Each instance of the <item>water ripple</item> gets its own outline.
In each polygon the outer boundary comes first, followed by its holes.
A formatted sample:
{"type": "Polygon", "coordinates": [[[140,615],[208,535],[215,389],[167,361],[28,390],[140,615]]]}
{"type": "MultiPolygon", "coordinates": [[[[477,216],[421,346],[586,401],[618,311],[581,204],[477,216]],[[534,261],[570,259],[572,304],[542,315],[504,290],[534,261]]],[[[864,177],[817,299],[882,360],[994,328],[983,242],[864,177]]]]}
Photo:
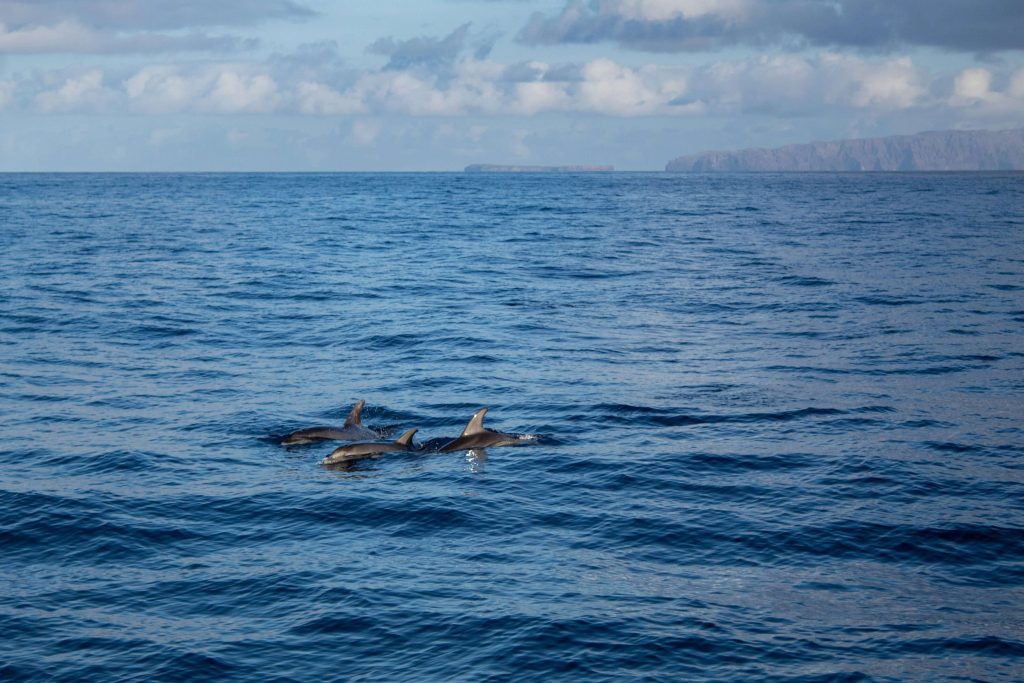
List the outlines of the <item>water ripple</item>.
{"type": "Polygon", "coordinates": [[[1019,681],[1024,631],[1023,320],[1024,243],[1019,215],[1024,193],[1019,174],[596,175],[330,174],[31,174],[0,176],[0,413],[5,429],[0,455],[0,679],[7,681],[297,680],[1019,681]],[[387,439],[414,425],[423,448],[333,469],[317,464],[335,444],[280,448],[279,435],[311,425],[339,425],[360,397],[366,424],[387,439]],[[483,405],[492,428],[541,437],[527,446],[468,453],[437,453],[483,405]]]}

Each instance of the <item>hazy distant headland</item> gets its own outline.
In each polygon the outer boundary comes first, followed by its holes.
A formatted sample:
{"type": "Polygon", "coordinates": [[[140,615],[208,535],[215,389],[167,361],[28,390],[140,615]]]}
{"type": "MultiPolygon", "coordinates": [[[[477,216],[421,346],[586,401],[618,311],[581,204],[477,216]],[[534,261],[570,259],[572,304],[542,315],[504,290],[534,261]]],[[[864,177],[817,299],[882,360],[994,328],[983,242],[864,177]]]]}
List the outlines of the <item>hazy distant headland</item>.
{"type": "Polygon", "coordinates": [[[671,172],[758,172],[781,171],[947,171],[1024,170],[1024,128],[999,131],[973,130],[967,131],[953,130],[924,132],[920,134],[862,139],[852,139],[791,145],[773,149],[748,149],[736,151],[715,151],[679,157],[669,162],[664,170],[671,172]]]}
{"type": "Polygon", "coordinates": [[[554,166],[514,165],[474,164],[465,167],[464,172],[469,173],[536,173],[540,172],[561,173],[602,172],[609,172],[614,171],[614,167],[610,165],[576,165],[554,166]]]}

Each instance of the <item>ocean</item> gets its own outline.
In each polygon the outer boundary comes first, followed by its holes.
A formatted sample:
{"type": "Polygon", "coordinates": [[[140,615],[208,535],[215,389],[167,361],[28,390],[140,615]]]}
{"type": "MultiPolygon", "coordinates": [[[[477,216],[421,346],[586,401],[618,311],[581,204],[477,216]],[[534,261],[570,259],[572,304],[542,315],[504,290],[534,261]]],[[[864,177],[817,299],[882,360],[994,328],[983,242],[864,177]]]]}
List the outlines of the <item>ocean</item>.
{"type": "Polygon", "coordinates": [[[354,174],[2,174],[0,181],[0,677],[3,681],[1017,681],[1024,680],[1024,175],[1020,174],[354,174]],[[283,449],[279,435],[313,425],[339,425],[357,399],[365,399],[364,423],[387,434],[418,426],[417,442],[455,437],[482,406],[493,429],[541,436],[534,444],[478,452],[395,452],[342,469],[320,466],[332,443],[283,449]]]}

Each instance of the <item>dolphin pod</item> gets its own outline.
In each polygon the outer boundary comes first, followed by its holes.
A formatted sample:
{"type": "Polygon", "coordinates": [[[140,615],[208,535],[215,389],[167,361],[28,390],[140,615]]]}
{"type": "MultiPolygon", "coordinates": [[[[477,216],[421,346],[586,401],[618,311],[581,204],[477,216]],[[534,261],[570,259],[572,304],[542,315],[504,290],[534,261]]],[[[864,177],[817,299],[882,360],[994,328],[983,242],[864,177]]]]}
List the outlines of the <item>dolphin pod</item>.
{"type": "MultiPolygon", "coordinates": [[[[414,428],[407,431],[394,441],[380,440],[378,434],[362,424],[361,413],[366,401],[360,399],[353,407],[341,429],[330,427],[315,427],[296,431],[284,436],[279,443],[284,446],[307,444],[330,440],[339,440],[352,442],[337,448],[320,462],[324,465],[343,464],[389,452],[418,450],[425,447],[415,445],[412,439],[418,430],[414,428]]],[[[442,443],[440,447],[432,446],[439,452],[448,452],[462,450],[471,450],[513,445],[535,440],[537,436],[501,432],[488,429],[483,426],[483,420],[489,408],[484,407],[475,412],[459,437],[442,443]]]]}

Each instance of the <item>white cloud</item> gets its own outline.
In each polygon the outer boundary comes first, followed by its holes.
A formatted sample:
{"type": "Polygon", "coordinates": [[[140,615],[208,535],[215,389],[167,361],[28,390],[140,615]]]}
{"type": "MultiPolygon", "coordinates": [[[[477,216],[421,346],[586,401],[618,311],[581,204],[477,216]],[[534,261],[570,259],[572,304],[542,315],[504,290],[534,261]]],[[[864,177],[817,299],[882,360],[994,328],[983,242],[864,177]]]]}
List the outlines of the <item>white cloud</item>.
{"type": "Polygon", "coordinates": [[[201,91],[201,84],[194,79],[181,75],[177,66],[156,65],[145,67],[125,81],[123,86],[133,108],[148,113],[169,113],[182,111],[188,108],[201,91]]]}
{"type": "Polygon", "coordinates": [[[635,70],[605,59],[597,59],[585,65],[582,71],[583,80],[578,89],[578,105],[595,112],[616,116],[630,116],[666,113],[665,107],[670,101],[684,93],[686,89],[686,80],[680,73],[673,70],[650,66],[635,70]]]}
{"type": "Polygon", "coordinates": [[[958,75],[954,83],[954,97],[964,100],[983,100],[989,98],[991,94],[990,89],[993,76],[989,70],[982,68],[971,68],[965,70],[958,75]]]}
{"type": "Polygon", "coordinates": [[[296,109],[303,114],[330,116],[335,115],[344,115],[358,113],[365,111],[365,106],[359,97],[353,93],[344,94],[324,84],[313,81],[303,81],[297,85],[294,92],[296,109]]]}
{"type": "Polygon", "coordinates": [[[825,94],[816,88],[821,65],[797,56],[783,55],[779,56],[763,56],[746,60],[717,62],[699,70],[694,74],[694,84],[691,96],[707,102],[712,109],[723,111],[792,111],[804,108],[813,100],[821,100],[825,94]]]}
{"type": "Polygon", "coordinates": [[[123,82],[123,87],[133,109],[146,113],[156,114],[189,111],[216,113],[268,113],[278,108],[282,100],[276,83],[270,75],[256,71],[251,66],[226,64],[222,65],[210,65],[191,71],[172,65],[147,66],[123,82]]]}
{"type": "Polygon", "coordinates": [[[415,74],[404,71],[387,72],[367,74],[360,78],[352,91],[362,99],[371,100],[375,109],[382,109],[390,112],[420,115],[452,114],[457,112],[446,102],[445,92],[435,88],[432,82],[415,74]]]}
{"type": "Polygon", "coordinates": [[[954,80],[953,93],[947,102],[952,106],[982,117],[997,117],[1011,115],[1019,116],[1024,114],[1024,67],[1010,74],[1004,90],[994,89],[995,75],[986,68],[969,68],[962,71],[954,80]]]}
{"type": "Polygon", "coordinates": [[[851,100],[854,105],[860,107],[877,107],[895,109],[903,109],[915,105],[927,94],[927,90],[923,85],[923,75],[913,64],[909,56],[875,64],[871,64],[861,61],[850,64],[850,77],[858,87],[851,100]]]}
{"type": "Polygon", "coordinates": [[[387,70],[363,74],[351,89],[351,94],[366,104],[368,109],[415,116],[459,116],[473,113],[482,114],[501,113],[506,96],[499,85],[498,79],[505,67],[487,61],[467,60],[457,65],[454,75],[444,83],[440,77],[408,71],[387,70]]]}
{"type": "Polygon", "coordinates": [[[713,62],[701,66],[627,65],[608,59],[554,66],[538,61],[508,65],[487,59],[465,58],[437,73],[422,69],[341,70],[332,62],[317,70],[311,66],[293,74],[274,61],[148,65],[117,81],[97,69],[40,83],[19,82],[19,92],[38,93],[36,101],[41,112],[116,110],[147,114],[199,113],[212,114],[292,114],[318,116],[387,115],[418,117],[525,116],[572,112],[617,117],[674,117],[754,114],[781,117],[812,115],[838,111],[884,113],[911,109],[1013,111],[1024,98],[1024,69],[997,77],[986,69],[969,68],[947,82],[917,65],[907,56],[874,59],[825,51],[819,55],[779,54],[713,62]]]}
{"type": "Polygon", "coordinates": [[[827,108],[844,108],[886,110],[904,109],[924,102],[927,98],[926,75],[907,58],[871,61],[835,53],[824,53],[815,57],[805,57],[797,55],[767,55],[744,60],[718,62],[697,70],[693,74],[690,98],[706,101],[712,111],[777,113],[792,115],[810,113],[827,108]]]}
{"type": "Polygon", "coordinates": [[[37,107],[44,113],[63,113],[81,111],[94,111],[102,109],[115,97],[114,93],[104,86],[104,78],[101,71],[94,69],[78,75],[66,78],[58,87],[39,93],[36,97],[37,107]]]}
{"type": "Polygon", "coordinates": [[[515,84],[514,100],[516,104],[515,111],[520,114],[531,115],[547,111],[564,111],[571,107],[572,101],[566,90],[565,83],[533,81],[515,84]]]}
{"type": "Polygon", "coordinates": [[[218,74],[209,90],[197,104],[197,110],[221,113],[238,113],[242,112],[259,113],[266,113],[276,110],[279,100],[276,82],[267,74],[247,74],[227,69],[218,74]]]}

